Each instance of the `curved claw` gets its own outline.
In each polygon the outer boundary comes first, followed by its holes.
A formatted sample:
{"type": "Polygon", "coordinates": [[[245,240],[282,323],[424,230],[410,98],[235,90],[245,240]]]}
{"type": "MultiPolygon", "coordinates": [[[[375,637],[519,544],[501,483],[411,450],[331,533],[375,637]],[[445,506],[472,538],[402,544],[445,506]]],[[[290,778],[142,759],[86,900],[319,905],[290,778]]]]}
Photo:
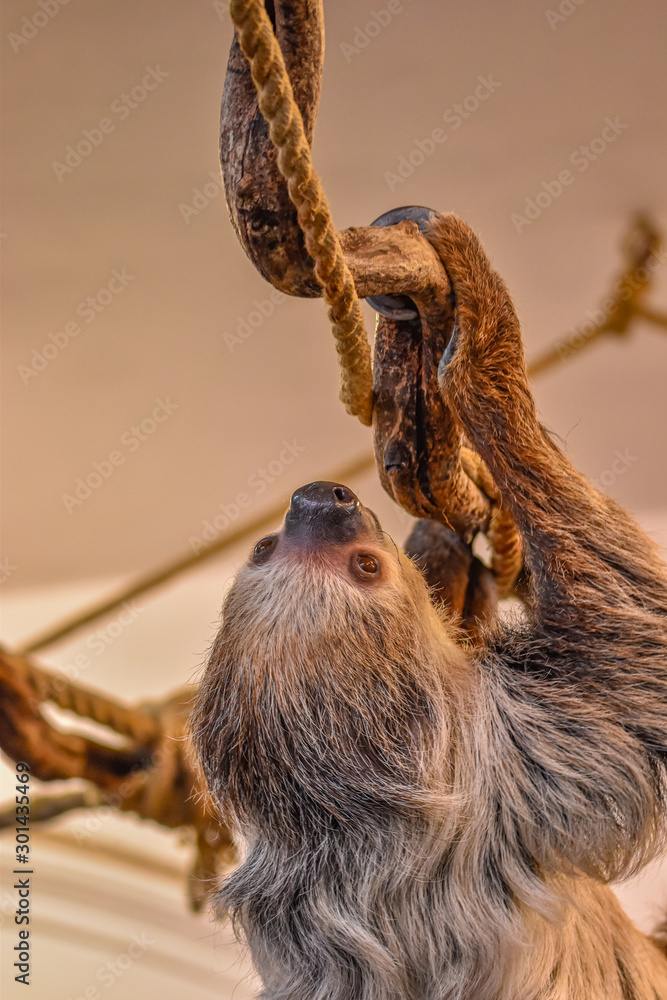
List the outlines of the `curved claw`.
{"type": "MultiPolygon", "coordinates": [[[[368,296],[366,300],[373,309],[381,315],[394,320],[416,320],[419,315],[417,307],[412,299],[407,296],[383,295],[368,296]]],[[[371,227],[385,227],[394,225],[402,221],[411,221],[416,222],[421,232],[424,232],[428,223],[439,214],[433,210],[423,206],[403,206],[384,213],[371,223],[371,227]]]]}
{"type": "Polygon", "coordinates": [[[447,369],[454,355],[458,344],[460,331],[457,323],[455,323],[452,333],[438,364],[438,382],[442,383],[447,369]]]}

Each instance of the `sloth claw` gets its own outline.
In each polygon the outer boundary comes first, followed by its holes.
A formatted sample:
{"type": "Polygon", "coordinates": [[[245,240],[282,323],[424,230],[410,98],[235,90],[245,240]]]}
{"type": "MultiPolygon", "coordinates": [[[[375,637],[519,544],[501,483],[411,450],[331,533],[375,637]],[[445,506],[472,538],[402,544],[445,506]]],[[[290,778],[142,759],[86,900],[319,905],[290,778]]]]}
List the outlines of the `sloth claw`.
{"type": "Polygon", "coordinates": [[[444,380],[448,367],[454,356],[458,345],[460,332],[458,324],[455,324],[452,334],[439,362],[438,369],[438,380],[440,383],[444,380]]]}
{"type": "MultiPolygon", "coordinates": [[[[381,294],[367,297],[366,301],[379,314],[394,320],[414,320],[419,318],[419,313],[415,304],[409,296],[381,294]]],[[[432,217],[438,214],[434,210],[421,206],[405,206],[385,212],[370,224],[374,227],[387,227],[406,220],[416,222],[421,232],[424,232],[432,217]]]]}

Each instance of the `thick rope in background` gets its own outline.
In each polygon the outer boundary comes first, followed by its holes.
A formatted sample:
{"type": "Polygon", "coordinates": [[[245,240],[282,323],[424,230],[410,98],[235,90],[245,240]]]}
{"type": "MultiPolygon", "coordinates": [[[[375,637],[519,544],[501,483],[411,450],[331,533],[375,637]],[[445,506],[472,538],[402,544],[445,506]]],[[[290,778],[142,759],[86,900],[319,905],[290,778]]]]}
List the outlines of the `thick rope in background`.
{"type": "Polygon", "coordinates": [[[295,207],[307,250],[315,262],[315,274],[322,287],[323,296],[328,305],[341,371],[342,383],[340,397],[348,413],[358,417],[363,424],[370,425],[372,416],[372,377],[371,354],[359,300],[334,227],[328,203],[312,163],[310,149],[279,44],[262,0],[231,0],[230,16],[237,29],[240,46],[249,63],[261,113],[268,123],[270,137],[278,151],[277,164],[287,183],[289,196],[295,207]]]}
{"type": "Polygon", "coordinates": [[[154,741],[161,735],[161,723],[148,711],[117,702],[99,692],[80,686],[64,676],[40,669],[24,656],[1,649],[0,656],[11,666],[14,671],[26,681],[38,702],[52,702],[60,708],[108,727],[117,733],[144,745],[154,741]]]}

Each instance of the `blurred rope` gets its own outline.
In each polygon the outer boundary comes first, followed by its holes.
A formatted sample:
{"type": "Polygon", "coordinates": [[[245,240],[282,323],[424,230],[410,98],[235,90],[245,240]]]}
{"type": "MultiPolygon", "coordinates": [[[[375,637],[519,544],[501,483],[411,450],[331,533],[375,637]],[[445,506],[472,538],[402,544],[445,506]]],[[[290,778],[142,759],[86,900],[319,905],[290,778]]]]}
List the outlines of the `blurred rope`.
{"type": "Polygon", "coordinates": [[[137,711],[131,707],[115,701],[97,692],[70,681],[67,677],[44,671],[31,662],[24,654],[2,650],[0,654],[16,673],[23,679],[38,702],[50,701],[62,709],[90,719],[113,730],[119,734],[143,744],[151,743],[159,737],[161,729],[157,719],[145,711],[137,711]]]}
{"type": "Polygon", "coordinates": [[[567,359],[606,335],[624,336],[629,334],[631,323],[640,318],[667,329],[667,315],[648,309],[642,305],[642,300],[651,283],[652,274],[660,264],[659,252],[661,241],[659,232],[651,220],[640,214],[636,218],[623,243],[623,250],[627,263],[626,269],[615,279],[610,297],[606,299],[602,308],[596,311],[602,316],[599,320],[594,319],[573,332],[570,337],[562,339],[536,358],[528,367],[529,374],[534,376],[567,359]]]}
{"type": "Polygon", "coordinates": [[[10,827],[29,815],[31,827],[76,809],[90,809],[103,806],[122,812],[130,812],[171,829],[189,829],[194,837],[194,860],[187,886],[193,910],[201,910],[221,868],[232,859],[232,839],[229,831],[212,809],[200,774],[191,756],[188,725],[194,688],[185,686],[160,700],[129,705],[85,689],[0,646],[0,747],[10,760],[26,763],[32,779],[47,782],[77,780],[85,782],[85,788],[35,796],[29,805],[19,806],[17,801],[0,807],[0,829],[10,827]],[[86,722],[71,731],[50,723],[44,708],[49,701],[81,717],[101,724],[119,736],[125,737],[121,746],[111,744],[106,732],[91,740],[86,722]]]}
{"type": "MultiPolygon", "coordinates": [[[[30,822],[43,822],[77,809],[90,809],[104,804],[104,796],[94,785],[88,785],[81,791],[69,791],[48,795],[32,796],[30,804],[30,822]]],[[[12,827],[16,825],[16,804],[13,802],[6,806],[0,807],[0,829],[12,827]]]]}

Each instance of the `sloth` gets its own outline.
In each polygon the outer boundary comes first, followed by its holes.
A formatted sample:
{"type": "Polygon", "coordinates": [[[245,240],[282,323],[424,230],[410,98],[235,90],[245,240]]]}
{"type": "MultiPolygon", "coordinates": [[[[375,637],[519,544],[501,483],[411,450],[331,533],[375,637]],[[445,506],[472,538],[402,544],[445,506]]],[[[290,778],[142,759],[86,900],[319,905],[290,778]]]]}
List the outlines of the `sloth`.
{"type": "Polygon", "coordinates": [[[622,910],[608,883],[637,873],[662,847],[665,830],[667,735],[667,575],[653,545],[628,514],[579,475],[539,423],[525,368],[519,325],[509,294],[470,228],[452,214],[433,221],[426,235],[444,263],[455,297],[456,325],[439,367],[438,384],[472,446],[484,459],[521,534],[525,556],[525,611],[486,622],[474,643],[466,640],[448,608],[435,599],[417,565],[382,530],[377,518],[346,485],[315,481],[295,491],[280,531],[260,540],[232,584],[193,713],[193,742],[210,794],[235,833],[242,859],[215,896],[218,914],[230,914],[251,952],[267,1000],[666,1000],[667,960],[662,942],[641,934],[622,910]]]}

